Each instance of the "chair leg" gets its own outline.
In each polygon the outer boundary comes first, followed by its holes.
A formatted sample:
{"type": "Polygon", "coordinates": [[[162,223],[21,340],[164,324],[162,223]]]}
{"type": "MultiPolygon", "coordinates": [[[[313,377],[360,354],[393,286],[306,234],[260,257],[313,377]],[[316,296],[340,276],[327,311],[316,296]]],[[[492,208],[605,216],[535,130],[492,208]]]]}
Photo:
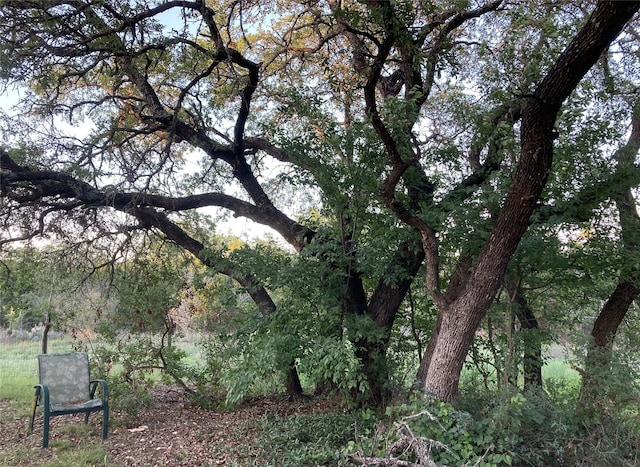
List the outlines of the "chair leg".
{"type": "Polygon", "coordinates": [[[107,403],[105,401],[105,406],[103,410],[102,434],[102,440],[107,439],[108,433],[109,414],[108,407],[107,403]]]}
{"type": "Polygon", "coordinates": [[[35,417],[37,407],[38,395],[37,393],[33,400],[32,407],[28,428],[27,435],[31,435],[33,432],[35,417]]]}
{"type": "Polygon", "coordinates": [[[47,448],[48,447],[49,437],[49,426],[50,416],[49,412],[48,407],[45,407],[43,413],[43,448],[47,448]]]}

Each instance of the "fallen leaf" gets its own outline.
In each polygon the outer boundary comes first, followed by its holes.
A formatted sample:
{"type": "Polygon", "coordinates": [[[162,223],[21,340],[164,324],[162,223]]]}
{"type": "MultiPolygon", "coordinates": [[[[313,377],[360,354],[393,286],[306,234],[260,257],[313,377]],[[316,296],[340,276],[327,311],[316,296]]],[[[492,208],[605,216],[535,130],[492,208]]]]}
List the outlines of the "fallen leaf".
{"type": "Polygon", "coordinates": [[[140,432],[144,431],[148,429],[148,426],[146,425],[141,425],[140,427],[128,429],[129,432],[140,432]]]}

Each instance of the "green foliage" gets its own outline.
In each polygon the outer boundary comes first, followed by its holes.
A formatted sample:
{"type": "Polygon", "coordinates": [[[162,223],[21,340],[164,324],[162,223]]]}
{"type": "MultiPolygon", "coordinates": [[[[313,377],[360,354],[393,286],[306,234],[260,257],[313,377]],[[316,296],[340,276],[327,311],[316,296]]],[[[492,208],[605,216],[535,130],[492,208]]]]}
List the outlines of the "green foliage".
{"type": "MultiPolygon", "coordinates": [[[[224,392],[230,405],[253,393],[279,392],[288,369],[295,365],[307,388],[327,386],[341,394],[365,398],[377,374],[395,388],[409,383],[435,323],[435,305],[423,294],[394,317],[398,304],[374,303],[378,293],[413,277],[393,259],[415,232],[393,215],[380,198],[381,183],[401,166],[395,158],[413,162],[393,191],[394,202],[416,213],[436,231],[439,257],[427,265],[436,268],[442,291],[471,290],[465,274],[483,249],[492,232],[497,213],[512,185],[520,156],[519,124],[525,104],[585,19],[585,5],[568,2],[509,2],[485,13],[469,0],[430,2],[333,2],[321,9],[308,2],[205,2],[201,4],[173,2],[160,9],[143,0],[134,5],[105,1],[59,8],[37,2],[4,2],[0,9],[7,44],[0,44],[0,88],[15,82],[28,88],[16,117],[0,115],[0,130],[19,169],[4,163],[7,199],[1,202],[2,239],[49,235],[47,241],[87,242],[100,251],[86,261],[96,284],[43,249],[2,250],[0,274],[0,326],[31,328],[53,309],[61,327],[97,329],[104,340],[97,349],[99,371],[113,383],[114,404],[134,413],[160,372],[173,383],[189,385],[200,404],[211,405],[224,392]],[[191,213],[207,203],[271,225],[298,250],[295,254],[270,241],[249,244],[212,235],[216,224],[191,213]],[[178,311],[190,329],[212,334],[202,345],[203,359],[194,365],[172,344],[178,311]],[[212,272],[183,261],[177,249],[152,241],[154,228],[194,252],[212,272]],[[254,284],[264,288],[276,307],[250,302],[254,284]],[[70,125],[86,117],[91,130],[53,128],[63,115],[70,125]],[[367,313],[370,309],[389,316],[394,328],[381,329],[367,313]],[[67,276],[75,282],[93,300],[57,286],[67,276]],[[155,13],[181,16],[183,24],[170,25],[155,13]],[[253,60],[259,85],[245,88],[253,60]],[[114,279],[107,283],[99,271],[107,260],[114,279]],[[376,86],[374,102],[363,99],[363,87],[376,86]],[[121,240],[136,247],[127,258],[121,240]],[[31,181],[29,168],[46,169],[31,181]]],[[[577,381],[547,386],[554,408],[531,396],[509,392],[518,385],[526,354],[578,327],[584,332],[619,276],[625,278],[638,257],[623,250],[625,236],[611,205],[617,161],[612,151],[626,139],[637,77],[637,55],[625,41],[607,51],[566,102],[557,119],[552,166],[542,199],[532,198],[537,210],[514,258],[495,258],[526,293],[526,303],[547,329],[517,332],[513,298],[490,291],[493,303],[473,348],[469,382],[481,381],[487,391],[465,396],[491,412],[468,408],[466,413],[434,402],[390,414],[400,425],[426,439],[441,438],[429,448],[443,462],[509,463],[517,457],[551,463],[569,444],[552,445],[551,438],[580,437],[580,426],[603,424],[610,416],[634,433],[637,374],[617,362],[592,374],[605,382],[596,403],[603,412],[598,418],[571,402],[577,381]],[[523,445],[530,425],[541,434],[530,454],[523,445]],[[539,426],[544,417],[557,424],[547,431],[539,426]],[[564,421],[569,405],[579,423],[564,421]],[[410,416],[411,411],[432,414],[434,419],[410,416]]],[[[637,358],[627,359],[628,368],[637,368],[637,358]]],[[[639,184],[625,179],[627,191],[639,184]]]]}
{"type": "MultiPolygon", "coordinates": [[[[192,367],[187,361],[187,353],[176,345],[169,345],[165,339],[166,335],[141,334],[113,334],[94,348],[95,358],[92,362],[95,368],[95,374],[109,382],[111,396],[114,408],[133,414],[150,403],[149,389],[160,380],[172,386],[176,384],[185,387],[188,382],[195,385],[194,394],[200,394],[200,390],[204,391],[205,380],[212,377],[207,372],[207,368],[201,369],[199,365],[192,367]]],[[[205,398],[205,393],[199,397],[205,398]]]]}
{"type": "Polygon", "coordinates": [[[244,326],[232,333],[211,336],[200,344],[203,350],[203,357],[198,365],[189,370],[190,378],[208,394],[226,392],[225,403],[231,407],[250,395],[281,392],[286,373],[293,361],[307,389],[312,391],[315,386],[323,386],[346,398],[359,394],[366,394],[368,389],[360,360],[356,357],[353,343],[346,338],[326,336],[327,329],[320,335],[307,335],[303,320],[291,322],[291,317],[276,315],[253,320],[245,319],[244,326]],[[255,327],[248,326],[252,321],[255,327]]]}
{"type": "Polygon", "coordinates": [[[351,341],[344,339],[338,340],[330,338],[318,338],[313,344],[307,348],[299,359],[299,368],[310,380],[319,383],[330,382],[331,386],[343,396],[353,393],[361,393],[366,394],[368,390],[367,382],[363,375],[361,363],[355,354],[355,349],[351,341]]]}
{"type": "Polygon", "coordinates": [[[121,410],[134,416],[140,409],[149,405],[150,401],[149,390],[154,382],[151,376],[158,363],[153,353],[158,351],[151,339],[129,338],[114,341],[109,345],[101,345],[94,350],[96,358],[91,360],[95,369],[94,376],[107,380],[109,384],[111,405],[114,410],[121,410]]]}
{"type": "Polygon", "coordinates": [[[378,445],[370,448],[381,457],[402,455],[400,449],[404,446],[409,447],[406,460],[410,461],[423,460],[425,455],[439,465],[512,465],[513,453],[510,449],[518,435],[518,415],[524,400],[514,395],[506,404],[496,407],[491,417],[476,417],[468,412],[456,409],[450,404],[433,400],[426,400],[420,397],[416,398],[411,402],[397,406],[392,406],[387,409],[388,425],[393,425],[395,430],[388,429],[385,437],[377,441],[378,445]],[[408,440],[415,437],[418,445],[411,447],[408,440]]]}
{"type": "Polygon", "coordinates": [[[598,412],[594,412],[591,404],[582,399],[580,381],[575,379],[548,380],[545,384],[548,399],[539,399],[538,408],[546,414],[545,422],[534,430],[527,426],[523,427],[524,442],[518,447],[518,455],[523,461],[538,465],[558,464],[563,465],[613,465],[628,466],[635,465],[640,454],[640,426],[637,415],[638,397],[633,387],[621,388],[614,380],[610,386],[608,377],[602,382],[607,391],[614,395],[619,390],[618,396],[627,399],[626,394],[636,394],[633,405],[622,406],[617,410],[604,398],[599,401],[603,403],[598,412]]]}
{"type": "Polygon", "coordinates": [[[221,356],[228,359],[225,369],[220,378],[220,382],[226,391],[225,405],[234,406],[244,398],[251,395],[282,391],[283,387],[282,382],[284,380],[283,367],[278,364],[278,356],[284,355],[278,349],[282,343],[282,339],[274,338],[256,333],[251,335],[245,335],[243,340],[233,340],[221,356]]]}
{"type": "MultiPolygon", "coordinates": [[[[546,381],[547,392],[482,391],[477,387],[463,389],[455,406],[415,394],[408,403],[387,407],[386,416],[380,421],[374,433],[370,431],[360,438],[348,443],[345,449],[347,453],[380,460],[395,458],[408,462],[433,461],[437,465],[541,465],[632,465],[640,452],[640,436],[637,409],[631,413],[626,409],[617,411],[603,410],[597,420],[593,419],[589,410],[580,400],[580,384],[571,379],[546,381]]],[[[613,383],[611,389],[620,388],[613,383]]]]}
{"type": "MultiPolygon", "coordinates": [[[[583,382],[580,393],[581,409],[585,417],[584,423],[587,425],[599,422],[608,418],[616,419],[622,424],[633,430],[640,430],[640,425],[636,421],[639,412],[638,408],[640,401],[640,372],[638,364],[639,360],[638,352],[629,347],[619,349],[615,352],[589,345],[588,354],[584,361],[584,369],[581,370],[583,382]]],[[[620,340],[625,341],[622,335],[620,340]]],[[[640,431],[635,432],[640,435],[640,431]]]]}
{"type": "Polygon", "coordinates": [[[294,364],[306,387],[311,390],[318,386],[331,389],[346,397],[367,392],[368,384],[362,372],[362,365],[357,355],[356,341],[376,342],[381,339],[382,331],[366,316],[352,316],[343,312],[345,287],[344,276],[350,261],[340,246],[339,234],[330,229],[319,226],[316,238],[301,255],[286,254],[263,242],[238,245],[227,254],[227,258],[232,259],[270,288],[271,294],[278,306],[275,311],[265,314],[249,303],[239,306],[241,296],[237,295],[236,306],[228,306],[222,314],[236,316],[231,320],[219,321],[215,337],[224,348],[220,354],[206,354],[216,359],[221,358],[224,366],[220,382],[228,390],[226,401],[230,404],[236,403],[259,388],[266,388],[268,392],[279,392],[289,367],[294,364]]]}
{"type": "Polygon", "coordinates": [[[0,252],[0,327],[7,327],[15,329],[30,330],[35,327],[40,338],[42,330],[41,326],[47,316],[54,330],[65,331],[69,333],[91,331],[95,323],[96,310],[108,309],[111,305],[106,278],[102,271],[93,270],[89,272],[85,268],[94,268],[86,265],[91,262],[84,257],[76,257],[77,249],[71,252],[63,248],[58,249],[51,246],[38,249],[29,247],[10,249],[0,252]]]}
{"type": "MultiPolygon", "coordinates": [[[[127,264],[117,271],[114,285],[118,292],[118,303],[115,309],[100,321],[102,333],[124,329],[128,332],[162,332],[171,328],[169,312],[179,304],[180,292],[183,287],[187,263],[181,261],[181,257],[175,248],[158,248],[148,252],[136,255],[134,260],[127,264]]],[[[149,244],[149,249],[155,246],[149,244]]]]}
{"type": "Polygon", "coordinates": [[[51,274],[53,265],[52,260],[45,252],[30,248],[22,248],[14,250],[3,251],[0,256],[0,327],[6,327],[12,329],[30,329],[43,321],[44,316],[51,306],[47,299],[51,297],[54,289],[58,292],[59,288],[55,285],[56,274],[51,274]]]}
{"type": "Polygon", "coordinates": [[[213,409],[219,407],[219,401],[224,398],[224,388],[222,384],[222,380],[224,372],[228,367],[226,364],[227,354],[225,354],[224,348],[219,339],[209,337],[199,343],[197,349],[200,357],[194,363],[189,363],[185,362],[182,369],[185,379],[189,381],[194,387],[190,395],[192,401],[202,407],[208,409],[213,409]]]}
{"type": "Polygon", "coordinates": [[[517,437],[517,418],[510,416],[503,417],[499,412],[505,410],[512,411],[514,416],[522,406],[523,400],[515,395],[505,407],[495,407],[498,420],[488,417],[476,417],[470,413],[455,408],[450,404],[417,396],[408,403],[388,407],[384,424],[378,427],[375,435],[366,437],[357,442],[350,443],[347,448],[351,451],[358,449],[358,453],[366,457],[380,459],[399,459],[406,462],[416,462],[426,464],[433,461],[437,465],[513,465],[514,454],[511,449],[517,437]]]}
{"type": "Polygon", "coordinates": [[[356,432],[364,433],[371,429],[373,424],[373,419],[363,412],[354,414],[344,413],[308,414],[283,417],[276,415],[264,415],[261,420],[261,434],[257,447],[260,454],[258,458],[265,459],[267,465],[278,466],[293,466],[347,465],[341,451],[344,446],[355,437],[356,432]]]}

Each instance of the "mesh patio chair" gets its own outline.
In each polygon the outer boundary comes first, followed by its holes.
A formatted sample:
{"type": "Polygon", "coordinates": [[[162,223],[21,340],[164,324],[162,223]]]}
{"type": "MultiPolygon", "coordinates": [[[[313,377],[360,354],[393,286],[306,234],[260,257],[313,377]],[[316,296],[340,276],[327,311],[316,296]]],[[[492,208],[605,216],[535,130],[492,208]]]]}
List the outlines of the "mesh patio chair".
{"type": "Polygon", "coordinates": [[[108,403],[108,387],[105,380],[90,380],[88,355],[84,353],[68,353],[66,354],[46,354],[38,355],[39,384],[35,386],[35,393],[28,430],[28,435],[33,432],[36,409],[39,405],[43,411],[43,448],[48,447],[49,435],[49,423],[51,417],[70,414],[85,413],[84,422],[87,423],[91,412],[103,411],[102,434],[102,439],[107,439],[109,414],[108,403]]]}

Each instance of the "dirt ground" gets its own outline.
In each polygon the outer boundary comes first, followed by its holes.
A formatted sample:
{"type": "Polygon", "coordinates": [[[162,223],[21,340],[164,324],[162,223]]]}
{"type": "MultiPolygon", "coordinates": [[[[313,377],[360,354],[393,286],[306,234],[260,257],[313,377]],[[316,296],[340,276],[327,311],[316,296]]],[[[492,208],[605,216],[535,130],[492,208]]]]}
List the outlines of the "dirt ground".
{"type": "MultiPolygon", "coordinates": [[[[280,398],[262,398],[249,401],[233,411],[224,412],[204,410],[188,402],[183,392],[178,389],[162,387],[154,389],[151,406],[135,416],[125,416],[114,413],[108,438],[103,445],[109,456],[108,465],[121,466],[160,466],[261,465],[260,461],[252,447],[259,436],[260,418],[265,414],[276,414],[284,417],[305,413],[325,413],[339,409],[336,401],[312,400],[291,402],[280,398]]],[[[74,416],[62,416],[53,418],[50,433],[50,449],[40,448],[42,423],[41,415],[36,419],[35,432],[30,438],[25,435],[29,417],[0,417],[0,456],[18,448],[29,451],[19,463],[8,465],[33,466],[40,465],[55,456],[57,445],[69,450],[93,440],[100,440],[100,424],[101,414],[92,414],[90,421],[90,434],[81,429],[74,433],[73,424],[82,425],[82,419],[74,416]]],[[[0,400],[0,412],[4,410],[0,400]]]]}

